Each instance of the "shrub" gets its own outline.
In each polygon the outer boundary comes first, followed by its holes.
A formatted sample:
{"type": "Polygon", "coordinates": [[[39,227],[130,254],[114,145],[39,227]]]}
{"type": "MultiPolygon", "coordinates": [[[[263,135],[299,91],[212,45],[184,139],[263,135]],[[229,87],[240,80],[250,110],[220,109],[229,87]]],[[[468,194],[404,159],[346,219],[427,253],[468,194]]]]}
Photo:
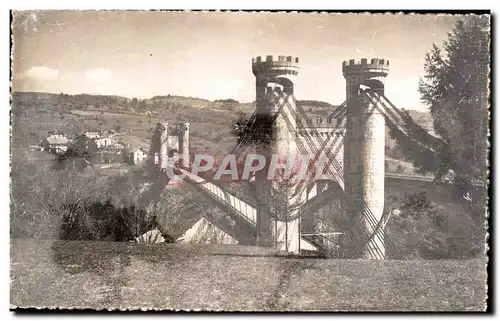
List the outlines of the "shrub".
{"type": "Polygon", "coordinates": [[[83,206],[88,203],[98,201],[107,193],[105,186],[94,176],[84,176],[76,172],[66,170],[56,171],[49,169],[39,169],[34,175],[30,176],[22,169],[12,173],[11,206],[11,236],[16,237],[58,238],[61,219],[66,212],[63,204],[79,204],[83,206]]]}
{"type": "Polygon", "coordinates": [[[156,227],[154,217],[148,215],[146,211],[135,207],[116,208],[108,199],[105,203],[88,203],[84,202],[75,204],[63,204],[62,208],[66,211],[62,217],[59,237],[63,240],[100,240],[123,241],[129,241],[156,227]]]}
{"type": "Polygon", "coordinates": [[[402,199],[398,199],[395,203],[399,205],[400,214],[397,216],[392,216],[388,223],[387,232],[391,240],[397,248],[402,259],[429,259],[444,258],[449,257],[446,231],[438,226],[438,217],[442,217],[434,205],[427,197],[426,193],[419,193],[407,195],[402,199]]]}
{"type": "MultiPolygon", "coordinates": [[[[21,162],[13,165],[11,197],[11,237],[26,237],[69,240],[101,240],[124,241],[130,240],[157,226],[155,216],[136,204],[130,194],[138,192],[133,187],[122,184],[121,188],[117,190],[113,181],[96,173],[85,174],[68,170],[39,170],[33,173],[24,170],[25,166],[21,162]],[[123,198],[112,197],[119,193],[123,198]]],[[[172,239],[164,236],[167,241],[172,239]]]]}

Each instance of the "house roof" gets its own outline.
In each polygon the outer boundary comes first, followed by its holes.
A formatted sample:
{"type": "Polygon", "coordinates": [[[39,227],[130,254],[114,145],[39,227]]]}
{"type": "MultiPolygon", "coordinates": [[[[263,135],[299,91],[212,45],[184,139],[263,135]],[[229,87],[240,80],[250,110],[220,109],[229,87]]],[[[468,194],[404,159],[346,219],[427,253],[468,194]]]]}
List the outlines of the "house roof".
{"type": "Polygon", "coordinates": [[[136,147],[133,151],[133,153],[135,153],[139,151],[143,151],[142,152],[147,154],[148,153],[144,148],[140,147],[136,147]]]}
{"type": "Polygon", "coordinates": [[[69,140],[67,137],[63,136],[50,136],[46,138],[47,142],[52,145],[60,145],[69,144],[69,140]]]}

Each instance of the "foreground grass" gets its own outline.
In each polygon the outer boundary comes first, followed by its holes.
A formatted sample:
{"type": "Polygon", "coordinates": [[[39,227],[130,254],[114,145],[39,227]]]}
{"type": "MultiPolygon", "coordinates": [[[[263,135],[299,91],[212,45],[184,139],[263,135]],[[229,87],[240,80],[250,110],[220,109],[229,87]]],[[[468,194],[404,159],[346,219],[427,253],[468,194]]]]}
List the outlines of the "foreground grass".
{"type": "Polygon", "coordinates": [[[276,257],[272,250],[238,246],[191,246],[170,244],[148,245],[129,243],[83,242],[59,242],[39,240],[13,239],[11,243],[11,307],[40,307],[118,309],[222,310],[229,311],[252,310],[274,310],[385,311],[485,311],[486,285],[486,261],[477,259],[460,261],[371,261],[276,257]]]}

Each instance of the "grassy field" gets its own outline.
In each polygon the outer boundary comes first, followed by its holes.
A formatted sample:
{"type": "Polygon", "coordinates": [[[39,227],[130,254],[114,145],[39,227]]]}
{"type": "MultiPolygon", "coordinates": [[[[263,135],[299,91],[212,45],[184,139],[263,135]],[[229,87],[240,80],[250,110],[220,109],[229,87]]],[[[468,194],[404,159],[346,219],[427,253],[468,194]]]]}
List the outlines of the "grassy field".
{"type": "Polygon", "coordinates": [[[11,307],[39,307],[121,309],[220,310],[231,311],[268,311],[277,310],[300,311],[484,311],[486,294],[486,261],[481,259],[457,261],[446,260],[434,261],[373,261],[278,257],[271,250],[239,246],[192,246],[165,244],[145,245],[130,243],[80,242],[58,242],[42,240],[12,239],[11,244],[11,307]]]}

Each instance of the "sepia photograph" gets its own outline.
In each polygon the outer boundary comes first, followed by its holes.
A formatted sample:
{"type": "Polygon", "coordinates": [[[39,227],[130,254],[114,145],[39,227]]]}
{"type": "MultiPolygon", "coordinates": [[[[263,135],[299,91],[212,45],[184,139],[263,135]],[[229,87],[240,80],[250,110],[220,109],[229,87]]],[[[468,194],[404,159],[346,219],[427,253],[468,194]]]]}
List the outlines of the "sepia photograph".
{"type": "Polygon", "coordinates": [[[377,13],[256,11],[12,10],[11,14],[10,151],[10,310],[43,309],[114,311],[153,310],[157,311],[336,312],[486,312],[488,308],[489,225],[491,76],[491,13],[377,13]]]}

